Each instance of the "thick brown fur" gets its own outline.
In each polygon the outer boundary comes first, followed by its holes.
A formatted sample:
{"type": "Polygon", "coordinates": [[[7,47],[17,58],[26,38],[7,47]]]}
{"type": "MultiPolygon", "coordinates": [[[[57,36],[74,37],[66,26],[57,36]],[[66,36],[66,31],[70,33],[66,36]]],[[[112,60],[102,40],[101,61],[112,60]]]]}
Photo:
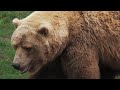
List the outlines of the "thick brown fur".
{"type": "Polygon", "coordinates": [[[80,22],[83,24],[74,26],[70,28],[75,32],[71,31],[70,41],[71,43],[66,49],[63,53],[64,58],[61,58],[65,60],[62,60],[65,71],[68,76],[68,78],[77,78],[88,79],[94,78],[98,79],[103,77],[101,75],[106,76],[105,75],[110,75],[111,73],[112,78],[114,72],[107,74],[110,71],[105,71],[105,69],[108,68],[113,71],[120,71],[120,66],[119,68],[120,62],[119,63],[120,57],[120,17],[120,13],[114,12],[93,12],[89,11],[91,12],[82,12],[81,17],[83,17],[83,22],[80,21],[78,21],[78,25],[80,22]],[[79,28],[78,30],[79,26],[81,26],[80,29],[79,28]],[[100,69],[104,67],[105,67],[104,69],[100,69]],[[74,28],[75,26],[76,28],[76,29],[74,28]],[[76,27],[78,26],[78,28],[76,27]],[[104,73],[104,75],[102,74],[104,73]]]}
{"type": "MultiPolygon", "coordinates": [[[[32,74],[30,78],[35,78],[33,79],[40,78],[48,78],[50,74],[51,75],[56,75],[54,76],[50,76],[50,78],[58,78],[79,79],[91,79],[110,78],[114,78],[116,74],[116,72],[120,72],[120,12],[104,11],[85,11],[71,12],[67,11],[69,12],[50,12],[52,13],[56,13],[56,17],[55,22],[53,27],[55,28],[61,27],[63,24],[59,25],[59,20],[63,18],[65,22],[60,21],[64,23],[66,22],[66,25],[67,29],[64,30],[65,33],[66,34],[64,38],[56,38],[57,36],[56,37],[55,35],[56,40],[60,40],[61,44],[58,43],[57,41],[53,40],[51,44],[53,49],[53,50],[50,55],[48,51],[48,56],[54,54],[53,51],[57,55],[53,55],[52,60],[48,60],[49,58],[43,54],[36,55],[36,57],[41,56],[42,56],[42,63],[43,61],[43,56],[45,59],[45,64],[42,64],[42,67],[41,66],[40,67],[41,63],[37,65],[35,63],[34,67],[37,68],[41,67],[41,69],[39,69],[38,68],[37,73],[32,74]],[[52,70],[56,71],[56,73],[49,74],[53,71],[52,70]],[[62,48],[56,51],[57,47],[58,47],[62,48]],[[53,45],[55,43],[53,43],[54,41],[57,46],[53,45]],[[69,30],[66,33],[65,31],[65,30],[69,30]],[[50,69],[53,65],[54,68],[50,69]],[[59,75],[58,76],[58,71],[60,71],[59,75]],[[64,41],[62,43],[61,39],[62,40],[64,41]],[[44,69],[44,68],[48,68],[49,69],[44,69]],[[60,45],[64,45],[62,46],[58,46],[60,45]],[[57,27],[55,26],[58,25],[57,27]]],[[[14,43],[15,35],[19,33],[19,31],[17,31],[13,36],[12,42],[13,41],[14,43]]],[[[59,33],[56,35],[61,36],[58,34],[61,33],[62,32],[56,31],[51,32],[54,33],[59,33]]],[[[35,17],[40,14],[35,14],[34,17],[35,17]]],[[[36,40],[35,42],[37,42],[36,38],[34,38],[33,41],[36,40]]],[[[38,44],[41,44],[44,46],[44,42],[38,44]]],[[[37,25],[38,24],[34,24],[35,26],[33,27],[37,27],[37,25]]],[[[34,26],[30,23],[29,26],[34,26]]],[[[36,61],[33,62],[38,62],[36,58],[36,61]]],[[[45,12],[49,14],[51,13],[45,12]]],[[[32,19],[32,16],[28,16],[31,17],[32,19]]],[[[28,35],[27,38],[29,39],[28,35]]],[[[52,19],[47,19],[50,20],[52,19]]],[[[33,71],[35,70],[34,68],[33,71]]]]}

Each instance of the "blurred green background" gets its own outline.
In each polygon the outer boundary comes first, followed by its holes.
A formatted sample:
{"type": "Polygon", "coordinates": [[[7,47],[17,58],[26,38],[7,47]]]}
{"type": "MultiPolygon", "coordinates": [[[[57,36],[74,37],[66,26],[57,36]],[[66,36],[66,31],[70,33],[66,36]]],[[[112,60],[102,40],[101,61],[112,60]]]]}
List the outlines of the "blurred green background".
{"type": "Polygon", "coordinates": [[[33,12],[31,11],[0,11],[0,79],[27,79],[28,75],[28,73],[24,74],[20,74],[20,72],[14,69],[11,65],[12,62],[14,57],[14,53],[15,53],[11,45],[10,38],[11,40],[11,36],[14,30],[15,30],[15,26],[12,24],[12,20],[17,17],[17,18],[21,19],[26,17],[27,16],[31,13],[33,12]]]}

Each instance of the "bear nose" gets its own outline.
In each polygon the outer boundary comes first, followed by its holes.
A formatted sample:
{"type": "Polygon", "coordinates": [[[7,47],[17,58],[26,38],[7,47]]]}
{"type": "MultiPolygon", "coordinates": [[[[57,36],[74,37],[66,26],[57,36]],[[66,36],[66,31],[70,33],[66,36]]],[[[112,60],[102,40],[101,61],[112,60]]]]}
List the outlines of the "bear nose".
{"type": "Polygon", "coordinates": [[[12,63],[12,65],[15,69],[19,70],[20,69],[20,65],[15,63],[12,63]]]}

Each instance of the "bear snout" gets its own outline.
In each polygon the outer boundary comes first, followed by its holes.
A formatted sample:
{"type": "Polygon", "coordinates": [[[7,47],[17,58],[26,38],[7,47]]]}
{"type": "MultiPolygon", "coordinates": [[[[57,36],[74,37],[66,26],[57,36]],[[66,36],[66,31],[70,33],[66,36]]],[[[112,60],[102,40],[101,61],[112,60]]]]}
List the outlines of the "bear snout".
{"type": "Polygon", "coordinates": [[[12,66],[17,70],[21,69],[20,68],[20,65],[16,63],[12,63],[12,66]]]}

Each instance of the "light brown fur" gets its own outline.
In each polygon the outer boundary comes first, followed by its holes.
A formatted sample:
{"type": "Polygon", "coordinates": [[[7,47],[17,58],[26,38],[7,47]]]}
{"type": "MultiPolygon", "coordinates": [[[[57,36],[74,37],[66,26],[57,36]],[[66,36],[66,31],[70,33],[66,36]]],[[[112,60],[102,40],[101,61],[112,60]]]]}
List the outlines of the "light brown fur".
{"type": "MultiPolygon", "coordinates": [[[[18,63],[23,67],[30,64],[32,68],[28,71],[32,73],[31,78],[40,78],[42,67],[44,67],[55,61],[56,61],[60,62],[56,64],[54,68],[57,68],[57,64],[60,65],[60,69],[62,74],[61,78],[63,74],[66,78],[93,79],[105,78],[101,76],[109,75],[113,75],[110,71],[108,75],[108,70],[115,71],[120,71],[120,60],[119,62],[120,56],[120,14],[119,12],[97,11],[64,11],[49,11],[51,12],[45,11],[46,12],[40,11],[42,12],[35,12],[26,18],[23,19],[13,34],[11,40],[14,47],[16,51],[16,54],[13,63],[18,63]],[[48,34],[45,36],[41,34],[38,33],[41,27],[47,27],[48,29],[48,34]],[[32,48],[32,49],[29,53],[26,49],[26,48],[32,48]],[[105,73],[104,75],[102,74],[105,73]]],[[[17,19],[16,23],[18,23],[17,19]]],[[[15,23],[15,19],[14,22],[15,23]]]]}

